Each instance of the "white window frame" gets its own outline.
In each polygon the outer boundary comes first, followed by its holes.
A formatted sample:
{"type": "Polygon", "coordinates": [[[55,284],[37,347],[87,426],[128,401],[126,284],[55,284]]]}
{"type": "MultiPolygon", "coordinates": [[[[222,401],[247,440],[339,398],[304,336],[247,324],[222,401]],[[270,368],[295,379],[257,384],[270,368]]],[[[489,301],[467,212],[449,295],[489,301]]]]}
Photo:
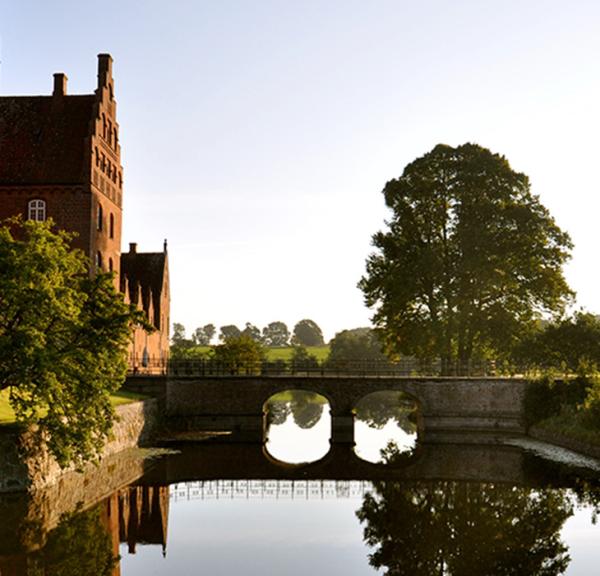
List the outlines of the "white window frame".
{"type": "Polygon", "coordinates": [[[28,202],[28,220],[38,221],[41,222],[46,220],[46,201],[41,199],[33,199],[28,202]]]}

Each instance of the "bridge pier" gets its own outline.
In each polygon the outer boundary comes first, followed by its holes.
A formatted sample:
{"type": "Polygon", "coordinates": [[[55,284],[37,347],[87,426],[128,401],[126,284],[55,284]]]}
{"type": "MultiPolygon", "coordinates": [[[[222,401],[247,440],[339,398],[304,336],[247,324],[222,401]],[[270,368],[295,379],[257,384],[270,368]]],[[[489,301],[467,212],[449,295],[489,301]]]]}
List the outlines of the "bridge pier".
{"type": "Polygon", "coordinates": [[[354,429],[354,415],[351,413],[346,413],[342,414],[331,414],[331,430],[330,445],[347,444],[354,446],[355,444],[354,429]]]}

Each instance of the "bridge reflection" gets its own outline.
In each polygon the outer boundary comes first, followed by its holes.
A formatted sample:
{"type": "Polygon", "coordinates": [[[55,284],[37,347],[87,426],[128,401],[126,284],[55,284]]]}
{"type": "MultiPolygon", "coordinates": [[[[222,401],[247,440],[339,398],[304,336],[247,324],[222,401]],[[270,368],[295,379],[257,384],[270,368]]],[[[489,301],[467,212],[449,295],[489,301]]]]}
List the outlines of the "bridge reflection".
{"type": "Polygon", "coordinates": [[[170,497],[172,504],[180,501],[199,500],[255,499],[262,500],[320,500],[343,499],[362,499],[367,491],[372,490],[372,483],[368,481],[316,480],[209,480],[205,481],[195,481],[176,484],[170,487],[170,497]]]}

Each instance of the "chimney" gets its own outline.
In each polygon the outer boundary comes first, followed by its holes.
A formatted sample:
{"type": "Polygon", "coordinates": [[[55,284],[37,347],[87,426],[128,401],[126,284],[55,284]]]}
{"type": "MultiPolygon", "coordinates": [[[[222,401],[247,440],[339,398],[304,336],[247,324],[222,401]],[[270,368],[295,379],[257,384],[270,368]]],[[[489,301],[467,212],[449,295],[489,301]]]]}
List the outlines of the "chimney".
{"type": "Polygon", "coordinates": [[[108,54],[98,54],[98,88],[106,87],[107,81],[107,77],[112,77],[112,57],[108,54]]]}
{"type": "Polygon", "coordinates": [[[67,76],[63,73],[54,73],[54,84],[53,97],[61,97],[66,95],[67,89],[67,76]]]}
{"type": "Polygon", "coordinates": [[[130,243],[129,246],[129,252],[130,254],[134,254],[137,253],[137,243],[130,243]]]}

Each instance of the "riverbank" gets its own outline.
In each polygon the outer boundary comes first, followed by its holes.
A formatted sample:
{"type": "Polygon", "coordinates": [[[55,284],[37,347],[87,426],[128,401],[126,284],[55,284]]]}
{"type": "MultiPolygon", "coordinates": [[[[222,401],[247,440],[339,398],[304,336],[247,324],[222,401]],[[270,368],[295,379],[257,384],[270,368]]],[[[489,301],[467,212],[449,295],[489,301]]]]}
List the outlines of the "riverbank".
{"type": "MultiPolygon", "coordinates": [[[[32,492],[47,488],[59,482],[66,482],[69,475],[81,475],[72,467],[62,469],[44,446],[34,446],[35,436],[31,430],[23,430],[15,426],[1,426],[0,431],[0,492],[17,492],[21,491],[32,492]]],[[[112,455],[140,446],[147,445],[157,432],[161,420],[157,399],[149,399],[142,401],[130,402],[115,407],[117,417],[111,433],[111,438],[104,448],[101,461],[112,455]]],[[[86,471],[95,470],[95,464],[88,464],[86,471]]]]}

